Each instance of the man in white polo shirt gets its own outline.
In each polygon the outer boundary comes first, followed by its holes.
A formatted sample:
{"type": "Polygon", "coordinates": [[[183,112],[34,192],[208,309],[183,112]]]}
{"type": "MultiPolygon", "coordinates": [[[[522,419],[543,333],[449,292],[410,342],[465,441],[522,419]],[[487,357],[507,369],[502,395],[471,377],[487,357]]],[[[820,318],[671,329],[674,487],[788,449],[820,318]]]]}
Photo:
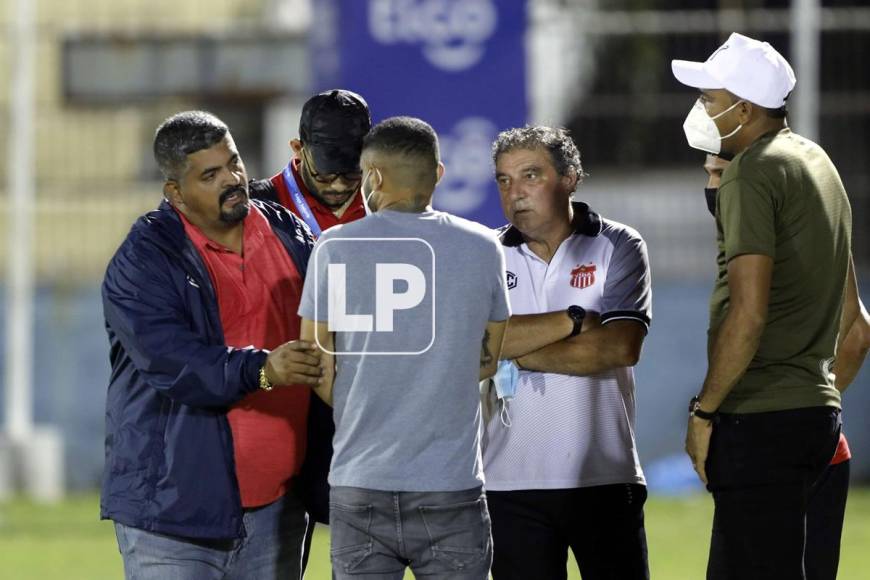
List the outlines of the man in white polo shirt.
{"type": "Polygon", "coordinates": [[[635,230],[600,217],[585,204],[570,201],[583,175],[578,149],[564,129],[536,126],[501,132],[492,149],[503,210],[510,223],[499,236],[505,248],[509,294],[512,312],[501,357],[514,360],[520,372],[511,380],[512,368],[502,368],[490,398],[499,397],[502,410],[487,423],[484,444],[484,464],[494,540],[493,579],[566,578],[567,549],[572,549],[584,580],[649,578],[643,509],[647,493],[634,438],[635,398],[632,366],[638,361],[651,316],[650,276],[645,243],[635,230]],[[600,326],[583,329],[583,319],[600,318],[600,326]]]}

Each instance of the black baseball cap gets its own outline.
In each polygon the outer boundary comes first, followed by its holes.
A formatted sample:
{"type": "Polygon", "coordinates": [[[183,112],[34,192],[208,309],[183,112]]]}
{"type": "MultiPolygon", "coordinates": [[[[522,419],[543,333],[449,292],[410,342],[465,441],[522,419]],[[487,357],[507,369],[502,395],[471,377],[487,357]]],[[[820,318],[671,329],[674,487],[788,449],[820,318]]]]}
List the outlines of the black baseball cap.
{"type": "Polygon", "coordinates": [[[344,89],[334,89],[314,95],[303,106],[299,128],[300,138],[313,159],[317,172],[326,174],[358,172],[363,139],[371,127],[371,118],[367,102],[358,94],[344,89]]]}

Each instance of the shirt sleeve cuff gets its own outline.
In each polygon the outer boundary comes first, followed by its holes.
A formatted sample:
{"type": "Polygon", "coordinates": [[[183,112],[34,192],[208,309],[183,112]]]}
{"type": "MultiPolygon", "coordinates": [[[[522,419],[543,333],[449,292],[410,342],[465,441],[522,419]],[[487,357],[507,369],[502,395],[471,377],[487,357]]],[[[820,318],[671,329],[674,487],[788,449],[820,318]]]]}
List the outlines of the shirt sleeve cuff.
{"type": "Polygon", "coordinates": [[[641,312],[628,310],[618,310],[614,311],[610,311],[601,315],[600,323],[604,325],[617,320],[632,320],[642,324],[648,333],[651,321],[649,316],[641,312]]]}

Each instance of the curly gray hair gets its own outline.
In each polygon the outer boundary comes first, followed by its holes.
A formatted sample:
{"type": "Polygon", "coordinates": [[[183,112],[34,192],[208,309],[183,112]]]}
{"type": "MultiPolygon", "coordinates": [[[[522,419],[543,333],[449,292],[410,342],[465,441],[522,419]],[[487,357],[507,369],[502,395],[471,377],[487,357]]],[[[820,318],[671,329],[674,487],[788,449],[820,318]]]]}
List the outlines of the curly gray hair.
{"type": "Polygon", "coordinates": [[[566,129],[559,127],[552,127],[540,125],[532,126],[519,127],[500,132],[492,146],[493,161],[496,165],[501,155],[518,149],[531,150],[542,148],[548,151],[555,169],[559,175],[567,175],[572,167],[577,174],[577,186],[587,174],[582,169],[579,150],[566,129]]]}

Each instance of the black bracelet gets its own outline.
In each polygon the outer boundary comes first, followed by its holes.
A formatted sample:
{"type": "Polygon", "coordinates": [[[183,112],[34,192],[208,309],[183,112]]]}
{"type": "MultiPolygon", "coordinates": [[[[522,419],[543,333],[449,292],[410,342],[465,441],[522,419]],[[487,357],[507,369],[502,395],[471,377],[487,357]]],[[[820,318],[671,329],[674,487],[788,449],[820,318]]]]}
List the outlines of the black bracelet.
{"type": "Polygon", "coordinates": [[[690,400],[689,411],[690,416],[694,416],[709,421],[715,420],[718,414],[716,411],[710,412],[705,411],[700,408],[700,400],[697,395],[690,400]]]}

